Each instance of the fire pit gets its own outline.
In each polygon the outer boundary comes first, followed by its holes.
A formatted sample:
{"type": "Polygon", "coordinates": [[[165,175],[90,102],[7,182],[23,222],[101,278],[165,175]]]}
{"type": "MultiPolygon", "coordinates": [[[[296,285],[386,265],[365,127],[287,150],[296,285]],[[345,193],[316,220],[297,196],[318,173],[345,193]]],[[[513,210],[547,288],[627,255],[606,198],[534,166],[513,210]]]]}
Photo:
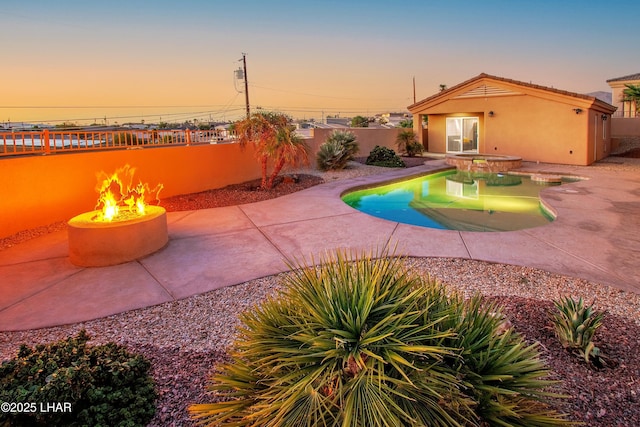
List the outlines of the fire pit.
{"type": "Polygon", "coordinates": [[[164,208],[147,204],[146,198],[153,197],[159,202],[158,195],[163,185],[159,185],[152,189],[146,184],[131,185],[135,170],[127,165],[111,175],[105,175],[97,189],[100,194],[96,210],[78,215],[68,222],[69,257],[72,263],[79,266],[93,267],[114,265],[134,260],[150,254],[164,247],[168,241],[166,213],[164,208]]]}

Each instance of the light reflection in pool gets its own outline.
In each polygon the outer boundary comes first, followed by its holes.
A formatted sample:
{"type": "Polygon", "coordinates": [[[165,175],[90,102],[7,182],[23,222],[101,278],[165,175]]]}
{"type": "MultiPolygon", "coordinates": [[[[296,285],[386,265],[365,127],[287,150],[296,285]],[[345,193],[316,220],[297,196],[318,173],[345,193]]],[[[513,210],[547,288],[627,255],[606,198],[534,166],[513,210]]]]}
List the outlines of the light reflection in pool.
{"type": "Polygon", "coordinates": [[[539,194],[541,190],[553,184],[543,184],[531,181],[530,177],[502,174],[487,174],[458,171],[446,171],[400,182],[351,192],[343,195],[342,199],[352,207],[370,215],[398,222],[433,228],[466,231],[510,231],[540,226],[548,223],[554,219],[540,204],[539,194]]]}

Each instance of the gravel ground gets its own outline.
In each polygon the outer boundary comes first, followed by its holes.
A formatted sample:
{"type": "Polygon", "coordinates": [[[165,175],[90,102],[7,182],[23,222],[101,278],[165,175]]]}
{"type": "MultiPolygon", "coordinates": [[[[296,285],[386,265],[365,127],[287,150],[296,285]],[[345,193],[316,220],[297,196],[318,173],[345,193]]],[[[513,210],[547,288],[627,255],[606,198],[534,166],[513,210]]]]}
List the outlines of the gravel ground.
{"type": "MultiPolygon", "coordinates": [[[[539,342],[543,358],[553,371],[552,377],[561,381],[556,390],[571,397],[556,403],[558,409],[567,413],[572,420],[581,421],[590,426],[640,426],[640,296],[579,279],[554,274],[531,268],[447,258],[410,258],[405,261],[418,274],[432,276],[467,295],[478,292],[499,302],[515,329],[530,342],[539,342]],[[565,295],[587,298],[587,302],[606,312],[603,326],[598,331],[594,341],[611,363],[609,368],[599,369],[589,366],[563,349],[553,335],[548,318],[553,300],[565,295]]],[[[145,355],[152,361],[153,373],[159,392],[158,411],[150,426],[192,426],[185,408],[190,404],[209,401],[206,391],[206,382],[216,363],[226,358],[226,350],[234,340],[238,313],[250,309],[279,288],[283,273],[180,300],[91,321],[60,327],[0,334],[0,361],[12,357],[21,343],[33,344],[61,339],[86,328],[95,343],[117,342],[145,355]]],[[[281,195],[329,180],[340,179],[378,172],[378,168],[351,163],[345,171],[324,173],[312,170],[296,170],[297,182],[280,184],[278,189],[266,195],[255,189],[256,183],[248,183],[162,201],[170,210],[191,209],[243,203],[281,195]]],[[[16,244],[32,235],[56,230],[56,225],[0,240],[0,248],[16,244]]],[[[613,158],[601,167],[640,170],[640,161],[613,158]]]]}

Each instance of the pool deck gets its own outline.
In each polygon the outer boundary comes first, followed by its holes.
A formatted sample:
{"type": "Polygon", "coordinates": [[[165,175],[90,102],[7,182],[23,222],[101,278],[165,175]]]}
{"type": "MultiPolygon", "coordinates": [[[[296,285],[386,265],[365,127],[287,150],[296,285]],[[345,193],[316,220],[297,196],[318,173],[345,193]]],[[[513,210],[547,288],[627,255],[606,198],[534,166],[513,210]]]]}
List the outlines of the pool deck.
{"type": "Polygon", "coordinates": [[[389,171],[379,175],[330,182],[279,198],[251,204],[168,214],[169,243],[165,248],[143,259],[111,267],[83,268],[70,264],[66,230],[44,235],[0,252],[0,331],[32,329],[78,322],[154,305],[286,271],[285,259],[319,257],[326,252],[339,248],[350,250],[367,250],[397,245],[396,253],[419,257],[452,257],[534,267],[555,273],[581,278],[640,294],[640,269],[637,264],[640,251],[640,176],[639,172],[613,171],[605,168],[525,163],[521,171],[580,175],[590,179],[543,190],[543,200],[557,213],[557,220],[545,226],[510,232],[485,233],[428,229],[375,218],[357,211],[343,203],[339,197],[346,189],[427,173],[445,167],[444,161],[436,160],[419,167],[389,171]]]}

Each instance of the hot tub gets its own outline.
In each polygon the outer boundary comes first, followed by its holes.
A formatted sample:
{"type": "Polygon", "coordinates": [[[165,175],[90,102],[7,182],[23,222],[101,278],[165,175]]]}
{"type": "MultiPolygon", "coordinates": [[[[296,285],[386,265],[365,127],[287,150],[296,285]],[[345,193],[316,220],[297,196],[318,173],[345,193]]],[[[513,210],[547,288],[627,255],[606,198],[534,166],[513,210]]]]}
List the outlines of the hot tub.
{"type": "Polygon", "coordinates": [[[508,156],[488,154],[447,154],[445,160],[447,164],[454,166],[459,170],[463,171],[496,173],[501,172],[506,172],[510,170],[520,168],[522,164],[522,158],[514,156],[508,156]]]}

